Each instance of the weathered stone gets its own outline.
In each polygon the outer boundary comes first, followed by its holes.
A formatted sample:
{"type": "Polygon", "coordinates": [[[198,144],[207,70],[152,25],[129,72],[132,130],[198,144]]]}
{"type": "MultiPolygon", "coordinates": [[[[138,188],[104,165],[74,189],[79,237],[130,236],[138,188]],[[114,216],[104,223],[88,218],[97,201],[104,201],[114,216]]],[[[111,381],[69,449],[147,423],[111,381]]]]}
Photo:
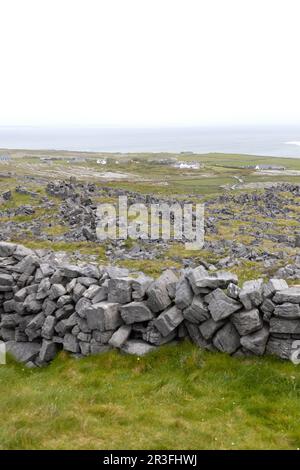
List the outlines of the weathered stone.
{"type": "Polygon", "coordinates": [[[132,299],[136,301],[140,301],[145,298],[146,292],[147,290],[153,281],[153,278],[144,275],[140,275],[137,279],[133,279],[132,282],[132,299]]]}
{"type": "Polygon", "coordinates": [[[171,299],[174,299],[176,294],[176,290],[178,282],[178,278],[172,269],[166,269],[160,277],[160,282],[164,282],[166,286],[168,294],[171,299]]]}
{"type": "Polygon", "coordinates": [[[103,331],[94,330],[92,333],[92,338],[96,341],[102,344],[107,344],[112,336],[114,332],[114,330],[103,331]]]}
{"type": "Polygon", "coordinates": [[[17,245],[15,244],[1,241],[0,244],[0,257],[8,257],[13,255],[17,247],[17,245]]]}
{"type": "Polygon", "coordinates": [[[29,342],[25,342],[7,341],[6,344],[6,349],[7,353],[11,354],[17,361],[25,363],[31,361],[35,359],[39,353],[41,347],[41,343],[29,342]]]}
{"type": "Polygon", "coordinates": [[[272,317],[270,321],[270,333],[283,333],[296,334],[300,334],[300,319],[298,320],[286,319],[274,317],[272,317]]]}
{"type": "Polygon", "coordinates": [[[83,295],[85,293],[86,289],[84,286],[77,282],[73,290],[73,298],[74,302],[78,302],[83,295]]]}
{"type": "Polygon", "coordinates": [[[86,297],[83,297],[76,303],[75,310],[81,318],[86,318],[86,314],[89,309],[90,309],[92,305],[90,300],[85,298],[86,297]]]}
{"type": "Polygon", "coordinates": [[[44,339],[39,353],[39,358],[41,362],[48,362],[54,359],[57,353],[58,348],[56,343],[44,339]]]}
{"type": "Polygon", "coordinates": [[[92,355],[101,354],[109,351],[113,348],[110,345],[106,344],[102,344],[95,342],[91,342],[90,347],[90,352],[92,355]]]}
{"type": "Polygon", "coordinates": [[[92,285],[98,284],[97,283],[97,279],[82,276],[77,278],[77,282],[86,287],[87,288],[88,288],[92,285]]]}
{"type": "Polygon", "coordinates": [[[179,309],[183,310],[184,309],[188,307],[189,307],[192,302],[193,298],[193,292],[187,279],[186,278],[182,278],[179,282],[177,286],[175,297],[175,303],[179,309]]]}
{"type": "Polygon", "coordinates": [[[243,286],[240,292],[239,297],[244,306],[246,310],[250,310],[258,306],[262,303],[263,299],[263,279],[258,279],[244,282],[243,286]]]}
{"type": "Polygon", "coordinates": [[[269,330],[265,327],[263,327],[263,328],[253,333],[243,336],[240,340],[242,346],[256,355],[262,355],[264,354],[269,335],[269,330]]]}
{"type": "Polygon", "coordinates": [[[128,325],[123,325],[113,334],[108,343],[112,346],[116,348],[120,348],[128,339],[130,335],[131,331],[131,327],[128,325]]]}
{"type": "Polygon", "coordinates": [[[267,344],[266,351],[267,354],[275,355],[283,359],[290,359],[292,351],[292,348],[293,340],[289,339],[281,339],[275,338],[271,336],[267,344]]]}
{"type": "Polygon", "coordinates": [[[80,276],[81,274],[81,270],[78,266],[69,264],[67,264],[60,267],[60,269],[63,276],[69,278],[75,278],[80,276]]]}
{"type": "Polygon", "coordinates": [[[57,301],[57,306],[58,308],[62,308],[64,305],[69,304],[72,302],[72,297],[69,295],[64,295],[60,297],[59,298],[57,301]]]}
{"type": "Polygon", "coordinates": [[[265,299],[260,307],[260,310],[264,313],[273,313],[275,308],[275,304],[271,301],[272,300],[268,298],[266,299],[265,299]]]}
{"type": "Polygon", "coordinates": [[[123,322],[119,312],[119,303],[104,302],[100,302],[100,303],[92,305],[86,312],[87,321],[89,328],[93,329],[97,329],[101,331],[109,330],[113,330],[119,327],[123,322]]]}
{"type": "Polygon", "coordinates": [[[76,337],[69,333],[68,333],[64,335],[63,348],[67,351],[75,353],[77,353],[80,351],[78,341],[76,337]]]}
{"type": "Polygon", "coordinates": [[[143,340],[156,346],[159,346],[169,342],[173,340],[176,336],[176,332],[175,330],[173,331],[168,335],[164,337],[153,324],[153,321],[150,321],[148,324],[146,329],[142,332],[142,336],[143,340]]]}
{"type": "Polygon", "coordinates": [[[77,337],[79,341],[88,342],[90,342],[91,338],[91,334],[89,333],[79,332],[77,337]]]}
{"type": "Polygon", "coordinates": [[[33,319],[28,323],[27,328],[36,330],[37,329],[41,328],[45,320],[45,316],[43,312],[41,312],[39,313],[33,317],[33,319]]]}
{"type": "Polygon", "coordinates": [[[42,308],[45,315],[46,316],[52,315],[55,311],[57,307],[55,302],[51,301],[50,299],[46,299],[43,304],[42,308]]]}
{"type": "Polygon", "coordinates": [[[163,336],[166,336],[172,332],[184,319],[181,310],[179,309],[175,306],[173,306],[160,314],[154,321],[155,326],[160,332],[163,336]]]}
{"type": "Polygon", "coordinates": [[[287,289],[285,289],[275,293],[273,300],[276,303],[280,304],[285,303],[289,303],[300,304],[300,287],[290,287],[287,289]]]}
{"type": "Polygon", "coordinates": [[[60,284],[52,284],[51,288],[49,292],[49,297],[51,300],[55,300],[62,296],[66,294],[66,290],[64,286],[60,284]]]}
{"type": "Polygon", "coordinates": [[[91,348],[89,343],[87,342],[79,341],[79,346],[81,354],[85,356],[88,356],[90,353],[91,348]]]}
{"type": "Polygon", "coordinates": [[[25,299],[27,295],[27,288],[25,287],[21,289],[14,293],[14,299],[18,302],[23,302],[25,299]]]}
{"type": "Polygon", "coordinates": [[[277,305],[274,310],[274,315],[278,317],[289,319],[300,319],[300,306],[299,304],[287,303],[282,303],[284,304],[277,305]]]}
{"type": "Polygon", "coordinates": [[[217,289],[205,296],[205,300],[208,304],[208,308],[214,321],[218,321],[228,317],[234,313],[242,308],[241,303],[229,297],[221,289],[217,289]]]}
{"type": "Polygon", "coordinates": [[[216,350],[216,349],[210,341],[205,340],[205,339],[201,333],[199,327],[199,325],[197,325],[186,320],[185,321],[185,325],[187,329],[189,337],[191,338],[192,342],[196,344],[198,347],[212,351],[216,350]]]}
{"type": "Polygon", "coordinates": [[[156,347],[145,342],[141,340],[128,340],[122,345],[121,350],[129,354],[140,356],[142,356],[156,349],[156,347]]]}
{"type": "Polygon", "coordinates": [[[191,305],[184,310],[183,311],[183,317],[187,320],[193,323],[200,323],[206,320],[210,317],[210,314],[207,307],[204,303],[202,298],[199,296],[194,296],[191,305]]]}
{"type": "Polygon", "coordinates": [[[202,266],[198,266],[198,267],[190,271],[187,275],[193,289],[196,294],[199,293],[198,288],[208,288],[212,289],[221,288],[226,288],[230,283],[237,284],[238,280],[236,275],[229,272],[223,271],[218,271],[210,273],[202,266]]]}
{"type": "Polygon", "coordinates": [[[131,303],[124,305],[123,304],[120,308],[121,316],[123,320],[126,324],[132,324],[138,322],[142,322],[151,320],[153,318],[153,314],[144,302],[131,302],[131,303]]]}
{"type": "Polygon", "coordinates": [[[263,323],[259,313],[259,309],[253,309],[251,310],[245,310],[235,313],[231,316],[231,320],[238,332],[241,336],[248,335],[262,328],[263,327],[263,323]]]}
{"type": "Polygon", "coordinates": [[[29,313],[37,313],[41,311],[42,309],[42,304],[41,302],[36,300],[36,294],[32,293],[34,294],[29,294],[24,301],[23,305],[29,313]]]}
{"type": "Polygon", "coordinates": [[[219,351],[224,352],[231,354],[235,352],[240,346],[240,338],[238,333],[232,323],[228,322],[219,330],[217,332],[213,339],[213,344],[219,351]]]}
{"type": "Polygon", "coordinates": [[[0,325],[1,327],[10,328],[14,328],[18,325],[20,320],[20,316],[17,314],[2,314],[1,317],[1,321],[0,325]]]}
{"type": "Polygon", "coordinates": [[[284,290],[288,288],[288,286],[287,282],[283,279],[270,279],[269,282],[264,285],[263,290],[264,297],[269,298],[271,297],[278,291],[284,290]]]}
{"type": "Polygon", "coordinates": [[[43,337],[47,339],[51,339],[54,334],[54,328],[57,321],[55,317],[51,316],[47,316],[42,326],[42,331],[41,333],[43,337]]]}
{"type": "Polygon", "coordinates": [[[55,326],[55,330],[58,334],[63,335],[65,335],[65,333],[71,330],[77,323],[77,314],[73,313],[70,317],[59,321],[55,326]]]}
{"type": "Polygon", "coordinates": [[[56,309],[55,316],[58,321],[63,319],[68,318],[73,314],[75,309],[74,308],[73,304],[66,304],[61,308],[57,310],[56,309]]]}
{"type": "Polygon", "coordinates": [[[24,258],[17,264],[13,266],[13,270],[16,272],[21,273],[25,273],[29,275],[33,274],[39,264],[38,256],[34,256],[30,255],[24,258]]]}
{"type": "Polygon", "coordinates": [[[8,328],[2,327],[0,329],[0,339],[1,337],[3,341],[8,341],[15,340],[15,329],[8,328]]]}
{"type": "Polygon", "coordinates": [[[14,282],[13,277],[11,275],[3,273],[0,272],[0,286],[12,286],[14,282]]]}
{"type": "Polygon", "coordinates": [[[172,298],[174,298],[175,294],[174,286],[177,278],[172,270],[167,270],[155,281],[151,284],[147,291],[148,298],[147,302],[150,310],[156,313],[160,312],[166,309],[172,302],[172,298]]]}
{"type": "Polygon", "coordinates": [[[235,284],[233,283],[229,283],[227,289],[227,295],[232,298],[238,300],[241,289],[235,284]]]}
{"type": "Polygon", "coordinates": [[[131,302],[132,296],[132,278],[115,278],[108,281],[108,301],[113,303],[117,302],[121,304],[126,304],[131,302]]]}
{"type": "Polygon", "coordinates": [[[224,325],[225,321],[220,321],[216,322],[211,318],[207,320],[200,324],[199,329],[203,337],[207,340],[211,339],[216,332],[217,331],[224,325]]]}

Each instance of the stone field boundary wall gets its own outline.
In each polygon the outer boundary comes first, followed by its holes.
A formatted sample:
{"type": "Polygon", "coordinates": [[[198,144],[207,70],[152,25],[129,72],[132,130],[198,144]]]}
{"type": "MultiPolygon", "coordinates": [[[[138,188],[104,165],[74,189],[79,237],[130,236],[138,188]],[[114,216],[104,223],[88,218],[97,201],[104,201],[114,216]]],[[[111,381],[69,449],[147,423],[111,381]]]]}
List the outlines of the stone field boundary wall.
{"type": "Polygon", "coordinates": [[[0,339],[6,343],[6,349],[15,359],[24,363],[29,367],[42,366],[50,362],[61,348],[77,356],[96,354],[116,348],[127,353],[141,356],[164,344],[187,337],[201,348],[230,354],[236,356],[272,354],[289,360],[295,340],[300,340],[300,287],[289,287],[283,279],[270,279],[267,283],[260,279],[247,281],[239,288],[237,276],[227,271],[208,271],[201,265],[193,269],[183,269],[179,273],[169,269],[163,272],[157,280],[142,273],[132,274],[126,269],[113,266],[105,267],[94,264],[74,265],[63,263],[55,254],[45,250],[31,250],[21,245],[0,241],[0,339]]]}

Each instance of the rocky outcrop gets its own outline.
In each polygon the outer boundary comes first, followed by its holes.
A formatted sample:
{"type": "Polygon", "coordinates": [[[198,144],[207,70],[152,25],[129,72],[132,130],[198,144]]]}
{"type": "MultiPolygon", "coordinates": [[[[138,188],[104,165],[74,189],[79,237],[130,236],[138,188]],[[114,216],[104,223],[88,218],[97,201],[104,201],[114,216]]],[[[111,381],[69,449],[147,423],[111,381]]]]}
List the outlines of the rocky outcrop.
{"type": "Polygon", "coordinates": [[[30,367],[45,365],[53,359],[59,350],[63,349],[76,356],[103,353],[114,347],[131,354],[142,355],[154,350],[160,345],[187,337],[201,348],[240,356],[274,354],[284,359],[290,358],[294,342],[300,339],[300,287],[291,287],[282,279],[272,279],[268,282],[258,279],[246,282],[239,288],[237,277],[229,272],[219,271],[210,272],[203,265],[179,271],[166,270],[155,280],[141,273],[131,273],[123,268],[98,266],[94,264],[82,265],[72,265],[41,250],[34,251],[17,244],[0,242],[0,339],[6,343],[7,351],[18,360],[30,367]]]}

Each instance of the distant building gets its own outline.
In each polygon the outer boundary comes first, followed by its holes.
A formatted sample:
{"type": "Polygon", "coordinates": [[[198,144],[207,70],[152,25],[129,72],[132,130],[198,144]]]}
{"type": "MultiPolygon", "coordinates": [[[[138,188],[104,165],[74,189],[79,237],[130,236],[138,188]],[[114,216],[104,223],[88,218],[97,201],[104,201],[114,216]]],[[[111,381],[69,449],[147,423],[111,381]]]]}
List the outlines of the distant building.
{"type": "Polygon", "coordinates": [[[11,160],[11,158],[9,154],[0,154],[0,162],[7,162],[11,160]]]}
{"type": "Polygon", "coordinates": [[[105,159],[97,159],[97,164],[106,165],[107,164],[107,160],[105,159]]]}
{"type": "Polygon", "coordinates": [[[176,168],[183,169],[194,169],[196,170],[201,168],[199,167],[203,166],[198,162],[187,162],[179,161],[174,164],[175,169],[176,168]]]}
{"type": "Polygon", "coordinates": [[[255,168],[257,170],[271,170],[284,171],[285,169],[286,168],[282,166],[270,165],[263,164],[261,165],[256,165],[255,168]]]}
{"type": "Polygon", "coordinates": [[[242,167],[246,169],[251,169],[259,171],[266,170],[273,170],[282,171],[286,170],[286,168],[282,166],[272,165],[264,164],[261,164],[257,165],[249,165],[242,167]]]}

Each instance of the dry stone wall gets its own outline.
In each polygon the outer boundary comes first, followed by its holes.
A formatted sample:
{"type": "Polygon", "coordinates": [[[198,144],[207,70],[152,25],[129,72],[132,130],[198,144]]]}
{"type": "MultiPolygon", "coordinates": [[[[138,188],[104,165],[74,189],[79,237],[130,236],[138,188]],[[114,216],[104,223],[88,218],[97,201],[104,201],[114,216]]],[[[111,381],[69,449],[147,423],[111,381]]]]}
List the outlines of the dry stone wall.
{"type": "Polygon", "coordinates": [[[251,280],[238,287],[238,279],[234,274],[224,271],[208,272],[203,266],[183,270],[179,273],[169,270],[164,271],[160,277],[154,280],[142,273],[131,275],[126,269],[114,267],[104,267],[91,264],[81,266],[66,264],[43,250],[34,251],[17,244],[0,242],[0,339],[6,343],[7,351],[18,360],[30,367],[45,365],[53,359],[59,350],[63,349],[77,356],[97,354],[116,348],[130,354],[143,355],[164,344],[187,337],[201,348],[230,354],[236,356],[272,354],[289,360],[294,340],[300,339],[300,287],[289,287],[283,279],[272,279],[264,283],[262,279],[251,280]]]}

